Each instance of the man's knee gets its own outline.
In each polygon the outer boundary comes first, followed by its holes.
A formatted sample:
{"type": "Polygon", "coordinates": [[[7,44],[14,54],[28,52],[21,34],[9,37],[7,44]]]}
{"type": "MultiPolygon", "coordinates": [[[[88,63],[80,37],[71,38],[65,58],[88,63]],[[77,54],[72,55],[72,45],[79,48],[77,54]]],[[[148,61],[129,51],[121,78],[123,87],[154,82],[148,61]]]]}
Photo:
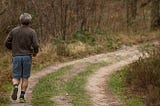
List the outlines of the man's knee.
{"type": "Polygon", "coordinates": [[[14,84],[19,84],[20,80],[21,79],[16,78],[12,78],[13,85],[14,84]]]}

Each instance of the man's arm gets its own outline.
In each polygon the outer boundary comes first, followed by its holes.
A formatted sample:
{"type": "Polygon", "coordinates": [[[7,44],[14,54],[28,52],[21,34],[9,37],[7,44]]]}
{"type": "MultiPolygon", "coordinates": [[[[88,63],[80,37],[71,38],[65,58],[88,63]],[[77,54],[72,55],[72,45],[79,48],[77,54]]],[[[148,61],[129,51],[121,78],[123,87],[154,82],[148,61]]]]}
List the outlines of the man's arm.
{"type": "Polygon", "coordinates": [[[10,32],[9,33],[5,41],[5,47],[9,49],[10,50],[12,50],[12,31],[10,32]]]}
{"type": "Polygon", "coordinates": [[[34,31],[33,37],[33,41],[32,45],[33,49],[33,56],[37,56],[36,55],[39,51],[39,42],[36,32],[34,31]]]}

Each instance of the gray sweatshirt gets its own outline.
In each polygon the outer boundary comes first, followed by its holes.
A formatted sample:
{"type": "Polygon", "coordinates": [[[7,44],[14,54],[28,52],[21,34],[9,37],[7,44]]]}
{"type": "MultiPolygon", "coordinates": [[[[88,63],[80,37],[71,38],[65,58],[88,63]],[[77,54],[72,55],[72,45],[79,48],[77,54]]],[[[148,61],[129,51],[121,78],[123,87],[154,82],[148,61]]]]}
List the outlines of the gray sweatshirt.
{"type": "Polygon", "coordinates": [[[24,55],[28,55],[37,54],[39,50],[39,44],[36,32],[31,28],[27,26],[19,26],[13,29],[13,30],[9,32],[8,36],[5,41],[5,45],[8,49],[12,50],[12,55],[15,56],[24,55]]]}

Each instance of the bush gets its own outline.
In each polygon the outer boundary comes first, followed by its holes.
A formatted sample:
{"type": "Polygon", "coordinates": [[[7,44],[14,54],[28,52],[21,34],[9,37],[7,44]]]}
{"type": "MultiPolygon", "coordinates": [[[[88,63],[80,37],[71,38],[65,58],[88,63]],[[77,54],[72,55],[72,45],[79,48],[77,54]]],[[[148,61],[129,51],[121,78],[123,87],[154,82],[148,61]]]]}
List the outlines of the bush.
{"type": "Polygon", "coordinates": [[[144,96],[145,100],[145,104],[148,106],[156,106],[160,105],[160,52],[160,48],[157,48],[149,52],[150,57],[149,57],[145,59],[141,58],[136,62],[131,65],[126,74],[126,81],[127,85],[131,88],[131,90],[135,92],[135,91],[138,92],[139,95],[146,95],[144,96]]]}
{"type": "Polygon", "coordinates": [[[94,36],[87,32],[83,31],[77,31],[73,36],[74,39],[80,41],[84,43],[87,43],[91,45],[95,45],[96,44],[96,40],[95,36],[94,36]]]}

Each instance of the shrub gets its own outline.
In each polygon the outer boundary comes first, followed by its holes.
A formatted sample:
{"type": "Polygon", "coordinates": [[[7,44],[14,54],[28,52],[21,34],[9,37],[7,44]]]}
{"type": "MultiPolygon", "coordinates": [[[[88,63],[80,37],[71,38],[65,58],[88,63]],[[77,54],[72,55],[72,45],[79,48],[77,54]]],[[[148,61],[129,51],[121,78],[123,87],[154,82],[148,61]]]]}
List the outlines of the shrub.
{"type": "Polygon", "coordinates": [[[141,58],[137,61],[131,65],[130,66],[126,74],[126,83],[132,91],[137,92],[138,92],[139,95],[144,95],[145,100],[145,104],[148,106],[156,106],[160,105],[160,52],[160,48],[155,48],[157,49],[151,50],[148,52],[150,56],[147,58],[141,58]]]}

